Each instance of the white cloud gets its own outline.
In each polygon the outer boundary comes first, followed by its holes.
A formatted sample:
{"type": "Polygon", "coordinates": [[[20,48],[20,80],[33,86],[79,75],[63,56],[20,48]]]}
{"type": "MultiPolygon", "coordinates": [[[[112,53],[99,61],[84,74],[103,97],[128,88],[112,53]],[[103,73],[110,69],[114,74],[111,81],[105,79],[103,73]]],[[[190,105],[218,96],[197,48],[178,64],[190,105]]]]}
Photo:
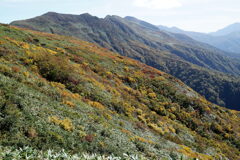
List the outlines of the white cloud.
{"type": "Polygon", "coordinates": [[[138,7],[148,8],[153,9],[168,9],[181,7],[183,5],[178,1],[180,0],[134,0],[134,5],[138,7]]]}

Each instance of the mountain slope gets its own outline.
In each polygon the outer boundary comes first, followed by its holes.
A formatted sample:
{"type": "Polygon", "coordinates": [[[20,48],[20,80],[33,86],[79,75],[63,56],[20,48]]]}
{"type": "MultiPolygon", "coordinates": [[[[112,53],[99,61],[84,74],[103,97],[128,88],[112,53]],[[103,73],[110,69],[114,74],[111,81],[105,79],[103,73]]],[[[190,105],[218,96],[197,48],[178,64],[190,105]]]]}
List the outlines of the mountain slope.
{"type": "Polygon", "coordinates": [[[240,23],[235,23],[233,24],[232,24],[226,27],[215,32],[210,33],[210,35],[217,36],[223,36],[238,32],[240,31],[240,23]]]}
{"type": "Polygon", "coordinates": [[[194,64],[208,68],[214,69],[219,71],[233,74],[240,75],[240,66],[239,62],[232,60],[220,55],[221,51],[208,48],[203,44],[197,42],[186,36],[162,32],[156,27],[149,28],[150,24],[146,28],[143,21],[140,26],[135,20],[130,21],[128,17],[124,19],[117,16],[108,16],[103,19],[92,16],[88,14],[78,15],[69,15],[50,12],[48,13],[36,18],[24,21],[17,21],[10,24],[20,26],[41,31],[65,35],[75,36],[81,39],[98,43],[102,46],[124,54],[140,54],[138,53],[133,53],[136,49],[131,49],[131,44],[132,46],[136,43],[142,43],[142,44],[155,49],[173,52],[173,54],[184,60],[188,61],[194,64]],[[126,51],[122,51],[122,47],[126,47],[130,47],[130,48],[125,48],[126,51]]]}
{"type": "Polygon", "coordinates": [[[138,60],[156,68],[172,74],[182,80],[195,90],[203,95],[209,100],[217,104],[230,107],[235,109],[239,109],[240,103],[238,96],[240,92],[239,83],[239,78],[237,78],[216,72],[218,71],[230,74],[239,75],[239,71],[240,67],[238,62],[229,58],[222,56],[222,52],[210,46],[195,41],[188,37],[181,34],[173,34],[166,32],[162,32],[155,26],[132,17],[121,18],[116,16],[107,16],[106,18],[102,19],[87,14],[79,15],[69,15],[54,13],[51,12],[39,17],[23,21],[17,21],[10,24],[41,31],[66,35],[75,36],[86,41],[93,42],[117,52],[121,54],[138,60]],[[227,84],[223,86],[216,86],[215,83],[227,84]],[[205,87],[205,85],[199,86],[199,84],[205,84],[209,87],[205,87]],[[235,88],[229,90],[227,86],[233,86],[229,88],[235,88]],[[232,94],[231,98],[227,97],[232,94]]]}
{"type": "Polygon", "coordinates": [[[131,59],[123,57],[90,43],[67,37],[25,30],[0,24],[0,112],[0,145],[15,147],[31,146],[36,149],[45,151],[46,149],[59,150],[64,149],[71,154],[82,152],[97,153],[107,155],[112,154],[120,156],[124,153],[141,155],[149,159],[192,159],[196,158],[205,160],[214,159],[239,159],[240,151],[239,136],[240,130],[239,124],[240,116],[239,112],[219,107],[207,101],[174,77],[131,59]]]}
{"type": "Polygon", "coordinates": [[[193,32],[185,31],[175,27],[171,28],[163,26],[158,26],[161,30],[168,31],[174,33],[179,33],[187,35],[192,38],[198,41],[209,44],[227,52],[226,55],[228,55],[232,57],[236,57],[239,58],[240,42],[240,27],[237,25],[239,24],[234,24],[230,26],[218,31],[219,32],[207,34],[205,33],[193,32]]]}

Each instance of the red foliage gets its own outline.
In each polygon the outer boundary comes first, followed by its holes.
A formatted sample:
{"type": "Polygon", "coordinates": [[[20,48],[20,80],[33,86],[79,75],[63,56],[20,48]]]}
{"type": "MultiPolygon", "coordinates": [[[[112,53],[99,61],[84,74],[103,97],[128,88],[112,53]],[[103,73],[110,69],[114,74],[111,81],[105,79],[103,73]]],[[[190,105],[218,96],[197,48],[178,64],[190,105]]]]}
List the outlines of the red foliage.
{"type": "Polygon", "coordinates": [[[12,66],[12,71],[17,73],[18,72],[20,71],[20,68],[14,66],[13,68],[12,66]]]}
{"type": "Polygon", "coordinates": [[[85,140],[88,142],[93,142],[94,138],[94,136],[90,134],[90,135],[85,136],[85,140]]]}

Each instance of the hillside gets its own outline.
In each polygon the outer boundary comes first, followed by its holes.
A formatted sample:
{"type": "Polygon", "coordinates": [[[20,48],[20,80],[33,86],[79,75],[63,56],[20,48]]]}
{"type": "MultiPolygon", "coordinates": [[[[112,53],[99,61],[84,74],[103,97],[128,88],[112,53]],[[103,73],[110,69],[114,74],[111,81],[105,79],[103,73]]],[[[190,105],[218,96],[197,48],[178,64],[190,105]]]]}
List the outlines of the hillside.
{"type": "Polygon", "coordinates": [[[45,151],[49,149],[54,150],[47,154],[55,155],[55,152],[65,149],[58,157],[62,155],[80,154],[81,152],[96,153],[100,155],[108,155],[123,156],[123,152],[129,155],[138,155],[150,159],[191,159],[196,158],[204,160],[217,159],[239,159],[240,151],[240,129],[239,125],[240,117],[239,112],[219,107],[207,101],[180,81],[169,75],[139,62],[116,54],[88,42],[81,41],[73,38],[20,29],[6,25],[0,25],[0,126],[0,159],[13,158],[13,156],[38,155],[46,156],[45,151]],[[25,149],[17,150],[18,146],[25,149]]]}
{"type": "Polygon", "coordinates": [[[17,21],[10,24],[40,31],[65,35],[74,36],[87,41],[96,43],[120,54],[140,61],[146,64],[171,74],[180,79],[209,100],[219,105],[239,110],[240,103],[239,99],[240,91],[239,85],[240,83],[240,79],[227,74],[232,74],[238,76],[240,73],[240,62],[223,56],[225,53],[215,48],[202,43],[197,42],[190,38],[181,34],[175,34],[160,31],[157,27],[148,23],[132,17],[123,18],[116,16],[108,16],[103,19],[86,14],[80,15],[69,15],[50,12],[43,15],[32,19],[21,21],[17,21]],[[222,85],[215,85],[217,84],[224,84],[222,85]]]}
{"type": "Polygon", "coordinates": [[[210,33],[209,34],[205,33],[195,32],[185,31],[181,29],[174,27],[170,28],[165,26],[158,26],[161,30],[168,31],[173,33],[177,33],[184,34],[198,41],[209,44],[224,51],[229,52],[225,54],[231,57],[233,57],[240,58],[239,49],[240,51],[240,28],[238,23],[231,25],[216,32],[210,33]]]}
{"type": "Polygon", "coordinates": [[[232,24],[228,26],[226,26],[226,27],[215,32],[210,33],[210,35],[217,36],[223,36],[238,32],[240,31],[240,23],[235,23],[233,24],[232,24]]]}

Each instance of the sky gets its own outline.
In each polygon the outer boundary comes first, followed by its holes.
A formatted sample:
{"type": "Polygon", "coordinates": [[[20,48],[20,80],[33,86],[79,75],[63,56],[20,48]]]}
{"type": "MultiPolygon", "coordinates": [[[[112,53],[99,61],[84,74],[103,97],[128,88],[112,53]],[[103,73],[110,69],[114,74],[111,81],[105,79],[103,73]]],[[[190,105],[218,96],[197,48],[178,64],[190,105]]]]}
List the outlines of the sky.
{"type": "Polygon", "coordinates": [[[26,19],[41,15],[50,11],[61,13],[77,14],[88,13],[95,16],[103,18],[107,15],[117,15],[122,17],[129,16],[133,16],[156,25],[175,26],[188,31],[207,32],[213,32],[233,23],[240,22],[240,0],[0,0],[0,23],[9,23],[12,21],[26,19]]]}

